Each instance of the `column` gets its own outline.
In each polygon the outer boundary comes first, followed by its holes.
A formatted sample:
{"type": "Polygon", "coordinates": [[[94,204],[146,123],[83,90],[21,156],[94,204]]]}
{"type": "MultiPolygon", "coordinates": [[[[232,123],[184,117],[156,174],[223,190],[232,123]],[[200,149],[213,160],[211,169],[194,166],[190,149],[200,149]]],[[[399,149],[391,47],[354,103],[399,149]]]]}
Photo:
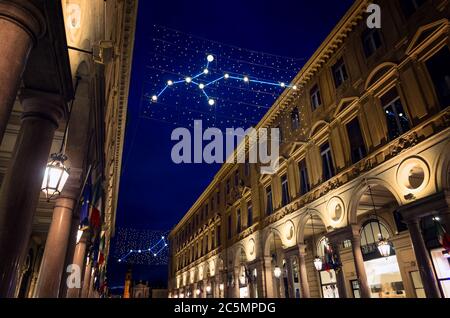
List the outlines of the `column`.
{"type": "Polygon", "coordinates": [[[61,298],[67,298],[67,280],[69,273],[67,273],[67,267],[72,263],[73,257],[75,251],[77,236],[78,228],[79,230],[80,221],[78,213],[73,213],[72,220],[67,249],[65,257],[63,274],[61,280],[59,296],[61,298]]]}
{"type": "Polygon", "coordinates": [[[437,281],[434,272],[432,262],[429,255],[427,248],[423,239],[418,218],[407,221],[408,228],[409,230],[418,267],[424,288],[427,298],[441,298],[441,296],[437,281]]]}
{"type": "Polygon", "coordinates": [[[273,272],[272,265],[272,257],[266,257],[268,256],[264,257],[264,275],[265,279],[266,295],[267,298],[276,298],[275,290],[276,282],[274,282],[273,272]]]}
{"type": "Polygon", "coordinates": [[[89,232],[85,231],[82,236],[80,240],[76,246],[75,251],[73,258],[73,265],[77,265],[80,270],[80,286],[75,288],[68,288],[67,297],[68,298],[79,298],[81,294],[80,295],[82,285],[83,273],[84,266],[85,262],[87,245],[88,237],[88,233],[89,232]]]}
{"type": "Polygon", "coordinates": [[[86,261],[84,276],[83,286],[81,294],[81,298],[89,298],[90,285],[91,281],[92,265],[92,261],[88,258],[86,261]]]}
{"type": "Polygon", "coordinates": [[[360,235],[354,232],[352,238],[352,247],[356,272],[357,273],[361,298],[371,298],[371,294],[364,265],[364,261],[361,249],[361,240],[360,235]]]}
{"type": "Polygon", "coordinates": [[[288,292],[289,298],[295,298],[294,283],[293,278],[292,259],[292,255],[286,255],[286,261],[288,284],[288,292]]]}
{"type": "Polygon", "coordinates": [[[239,273],[240,269],[239,267],[235,267],[234,270],[234,283],[233,294],[233,298],[240,298],[240,290],[239,273]]]}
{"type": "Polygon", "coordinates": [[[310,298],[310,291],[307,273],[306,263],[305,259],[306,255],[306,244],[300,244],[299,247],[299,255],[298,259],[299,273],[301,289],[302,294],[302,298],[310,298]]]}
{"type": "Polygon", "coordinates": [[[33,217],[38,203],[43,177],[55,131],[58,126],[58,122],[64,115],[64,103],[59,96],[26,90],[21,95],[21,99],[24,110],[21,127],[9,166],[0,189],[0,256],[0,297],[12,297],[14,292],[17,279],[17,271],[22,258],[26,252],[28,241],[30,236],[33,217]]]}
{"type": "MultiPolygon", "coordinates": [[[[342,267],[340,269],[336,270],[336,274],[337,286],[339,294],[339,298],[348,298],[347,290],[346,287],[345,276],[342,267]]],[[[333,242],[330,241],[330,244],[339,262],[340,262],[341,257],[340,259],[339,243],[333,242]]]]}
{"type": "Polygon", "coordinates": [[[23,73],[25,69],[30,51],[37,39],[41,37],[45,31],[45,19],[39,10],[30,1],[12,0],[4,0],[0,2],[0,108],[0,143],[3,138],[4,133],[15,101],[23,73]]]}
{"type": "Polygon", "coordinates": [[[257,264],[256,262],[257,275],[256,279],[257,289],[258,298],[267,298],[266,289],[265,276],[264,265],[264,261],[262,260],[258,260],[257,264]]]}
{"type": "Polygon", "coordinates": [[[64,270],[65,260],[69,238],[72,220],[72,215],[75,203],[75,199],[66,197],[61,197],[56,200],[52,220],[47,238],[43,257],[36,288],[35,297],[38,298],[58,298],[61,280],[64,270]]]}

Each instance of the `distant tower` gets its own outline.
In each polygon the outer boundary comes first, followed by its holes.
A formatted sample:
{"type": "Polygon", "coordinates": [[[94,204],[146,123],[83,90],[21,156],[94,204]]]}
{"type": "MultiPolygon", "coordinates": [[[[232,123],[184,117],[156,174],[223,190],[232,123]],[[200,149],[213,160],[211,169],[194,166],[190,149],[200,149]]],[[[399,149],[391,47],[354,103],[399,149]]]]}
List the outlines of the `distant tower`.
{"type": "Polygon", "coordinates": [[[127,272],[126,274],[124,287],[124,291],[123,298],[131,298],[132,279],[132,269],[130,268],[127,272]]]}

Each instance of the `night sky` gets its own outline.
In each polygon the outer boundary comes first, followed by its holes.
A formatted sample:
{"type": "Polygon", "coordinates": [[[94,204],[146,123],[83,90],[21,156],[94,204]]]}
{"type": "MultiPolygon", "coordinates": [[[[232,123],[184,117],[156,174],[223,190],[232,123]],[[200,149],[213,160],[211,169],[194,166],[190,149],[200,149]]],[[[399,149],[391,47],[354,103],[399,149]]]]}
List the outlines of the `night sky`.
{"type": "MultiPolygon", "coordinates": [[[[325,1],[295,0],[284,1],[266,0],[189,1],[183,0],[157,1],[140,0],[139,7],[128,110],[128,116],[116,226],[119,231],[129,231],[154,232],[158,236],[171,230],[212,180],[221,165],[195,164],[174,164],[171,159],[171,151],[175,142],[170,140],[172,131],[177,126],[189,127],[195,119],[203,119],[204,126],[225,127],[248,127],[257,123],[282,90],[260,86],[244,87],[242,83],[220,83],[211,88],[210,93],[217,98],[217,105],[211,110],[201,93],[183,85],[179,88],[164,93],[163,97],[153,104],[149,101],[151,96],[163,88],[168,79],[179,80],[188,75],[194,75],[203,69],[207,53],[217,56],[212,68],[211,79],[225,71],[256,76],[260,79],[289,82],[318,47],[353,2],[352,0],[329,0],[325,1]]],[[[113,240],[108,272],[110,287],[122,285],[128,264],[118,264],[117,259],[124,249],[141,248],[135,244],[149,245],[153,242],[138,242],[119,240],[113,240]]],[[[164,286],[167,281],[167,267],[150,261],[148,265],[137,264],[133,266],[133,279],[148,281],[154,286],[164,286]]]]}

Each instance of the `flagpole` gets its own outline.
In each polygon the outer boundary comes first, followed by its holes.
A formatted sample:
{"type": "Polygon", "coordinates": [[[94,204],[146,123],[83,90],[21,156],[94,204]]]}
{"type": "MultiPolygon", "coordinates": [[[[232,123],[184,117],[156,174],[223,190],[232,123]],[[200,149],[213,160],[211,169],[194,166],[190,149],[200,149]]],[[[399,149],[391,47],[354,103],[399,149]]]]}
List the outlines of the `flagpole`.
{"type": "Polygon", "coordinates": [[[91,172],[92,166],[92,164],[90,164],[88,168],[88,171],[84,180],[82,188],[78,198],[77,205],[77,210],[79,206],[81,201],[87,181],[91,172]]]}

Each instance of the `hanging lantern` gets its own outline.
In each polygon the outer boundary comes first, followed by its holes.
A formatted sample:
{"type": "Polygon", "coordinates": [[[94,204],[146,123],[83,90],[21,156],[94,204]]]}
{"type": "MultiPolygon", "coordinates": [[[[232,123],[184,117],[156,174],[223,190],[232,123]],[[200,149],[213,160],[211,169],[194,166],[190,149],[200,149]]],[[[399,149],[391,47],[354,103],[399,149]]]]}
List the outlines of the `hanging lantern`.
{"type": "Polygon", "coordinates": [[[200,289],[196,289],[196,295],[199,296],[201,292],[201,290],[200,289]]]}
{"type": "Polygon", "coordinates": [[[219,286],[220,291],[223,291],[224,289],[224,285],[222,282],[219,286]]]}
{"type": "Polygon", "coordinates": [[[42,185],[42,191],[45,193],[47,200],[51,200],[54,197],[60,195],[69,176],[69,169],[65,167],[64,163],[67,159],[67,156],[61,154],[51,154],[51,161],[47,164],[42,185]]]}
{"type": "MultiPolygon", "coordinates": [[[[80,227],[77,232],[77,236],[76,243],[77,244],[79,243],[83,234],[83,231],[80,227]]],[[[121,262],[120,258],[119,261],[120,262],[121,262]]]]}
{"type": "Polygon", "coordinates": [[[318,256],[316,256],[314,260],[314,265],[317,271],[322,271],[323,265],[322,259],[318,256]]]}
{"type": "Polygon", "coordinates": [[[280,278],[281,274],[281,269],[278,265],[276,266],[275,266],[274,270],[274,274],[276,278],[280,278]]]}
{"type": "Polygon", "coordinates": [[[378,251],[380,252],[381,256],[386,257],[386,258],[390,256],[391,248],[391,247],[387,239],[381,238],[383,239],[380,239],[377,245],[378,251]]]}
{"type": "Polygon", "coordinates": [[[209,284],[206,288],[206,291],[208,294],[211,293],[212,288],[211,287],[209,284]]]}

